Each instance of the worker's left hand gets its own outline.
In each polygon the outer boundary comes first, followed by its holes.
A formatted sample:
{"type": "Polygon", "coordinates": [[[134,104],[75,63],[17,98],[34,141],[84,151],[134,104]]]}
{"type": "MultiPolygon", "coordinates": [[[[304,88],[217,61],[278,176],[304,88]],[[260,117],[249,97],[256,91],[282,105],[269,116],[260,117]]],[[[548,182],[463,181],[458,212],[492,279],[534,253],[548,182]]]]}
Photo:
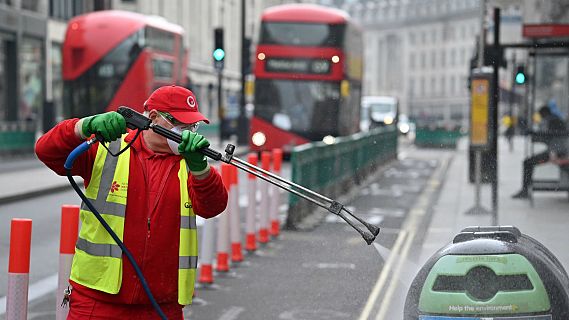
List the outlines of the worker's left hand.
{"type": "Polygon", "coordinates": [[[203,136],[197,133],[187,130],[182,131],[182,141],[178,147],[178,150],[184,157],[188,162],[188,166],[191,172],[200,172],[207,168],[207,161],[205,155],[197,151],[202,148],[209,147],[210,145],[209,141],[203,136]]]}

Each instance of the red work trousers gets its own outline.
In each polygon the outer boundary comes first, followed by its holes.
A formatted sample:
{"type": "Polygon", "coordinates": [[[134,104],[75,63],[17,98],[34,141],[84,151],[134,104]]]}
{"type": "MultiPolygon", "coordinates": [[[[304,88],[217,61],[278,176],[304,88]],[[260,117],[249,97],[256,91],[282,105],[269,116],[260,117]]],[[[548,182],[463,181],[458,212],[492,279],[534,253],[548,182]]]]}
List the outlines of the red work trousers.
{"type": "MultiPolygon", "coordinates": [[[[104,301],[95,300],[74,290],[70,296],[70,309],[67,320],[82,320],[91,319],[95,320],[128,319],[160,319],[151,304],[136,305],[124,304],[115,304],[104,301]]],[[[161,304],[160,307],[168,319],[183,320],[183,315],[182,306],[177,303],[172,303],[168,304],[161,304]]]]}

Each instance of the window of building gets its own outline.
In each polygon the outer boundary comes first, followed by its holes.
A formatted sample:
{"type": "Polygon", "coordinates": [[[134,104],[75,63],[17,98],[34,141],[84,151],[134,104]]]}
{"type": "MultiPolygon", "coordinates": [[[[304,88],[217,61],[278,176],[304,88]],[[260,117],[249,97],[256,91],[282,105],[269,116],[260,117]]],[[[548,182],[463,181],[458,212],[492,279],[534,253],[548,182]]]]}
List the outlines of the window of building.
{"type": "Polygon", "coordinates": [[[450,50],[450,66],[455,66],[456,62],[456,53],[454,48],[450,50]]]}
{"type": "Polygon", "coordinates": [[[441,63],[441,67],[445,67],[446,65],[446,53],[445,49],[442,49],[441,52],[440,59],[441,63]]]}
{"type": "Polygon", "coordinates": [[[412,69],[416,68],[415,67],[415,53],[411,52],[409,58],[409,67],[412,69]]]}
{"type": "Polygon", "coordinates": [[[426,67],[426,54],[425,52],[421,52],[421,56],[420,54],[421,60],[421,69],[425,69],[426,67]]]}
{"type": "Polygon", "coordinates": [[[431,66],[429,67],[434,68],[436,67],[436,52],[434,49],[431,53],[431,66]]]}
{"type": "Polygon", "coordinates": [[[415,80],[412,78],[410,78],[409,81],[409,93],[412,98],[415,94],[415,80]]]}
{"type": "Polygon", "coordinates": [[[40,1],[34,0],[21,0],[21,8],[25,10],[33,11],[37,12],[39,8],[39,5],[40,1]]]}
{"type": "Polygon", "coordinates": [[[52,43],[51,48],[50,56],[51,56],[52,80],[52,93],[54,108],[55,113],[57,122],[63,120],[63,90],[62,67],[62,48],[61,44],[57,43],[52,43]]]}
{"type": "Polygon", "coordinates": [[[441,80],[440,86],[441,88],[440,93],[443,97],[446,93],[446,80],[444,76],[442,76],[440,80],[441,80]]]}
{"type": "Polygon", "coordinates": [[[409,43],[411,44],[415,44],[416,39],[415,34],[416,33],[410,32],[409,35],[409,43]]]}
{"type": "Polygon", "coordinates": [[[42,107],[44,94],[43,93],[43,58],[42,41],[37,39],[27,38],[23,38],[20,48],[20,64],[19,68],[20,80],[20,102],[19,119],[24,120],[36,120],[42,107]]]}
{"type": "Polygon", "coordinates": [[[420,80],[420,91],[419,95],[422,96],[424,96],[426,91],[425,88],[425,80],[426,79],[422,78],[420,80]]]}
{"type": "Polygon", "coordinates": [[[456,92],[456,83],[455,76],[451,76],[449,82],[450,80],[450,88],[449,93],[451,94],[455,94],[456,92]]]}
{"type": "Polygon", "coordinates": [[[0,0],[0,3],[3,4],[8,5],[12,5],[12,1],[10,0],[0,0]]]}

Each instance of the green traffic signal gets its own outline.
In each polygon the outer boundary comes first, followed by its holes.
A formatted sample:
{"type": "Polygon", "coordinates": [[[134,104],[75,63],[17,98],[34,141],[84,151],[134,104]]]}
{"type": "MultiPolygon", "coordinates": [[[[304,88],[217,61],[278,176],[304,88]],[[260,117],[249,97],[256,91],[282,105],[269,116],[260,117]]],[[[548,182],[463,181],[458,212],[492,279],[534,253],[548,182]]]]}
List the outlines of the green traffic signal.
{"type": "Polygon", "coordinates": [[[222,61],[224,59],[225,55],[225,51],[223,49],[219,48],[218,48],[213,51],[213,56],[216,61],[222,61]]]}
{"type": "Polygon", "coordinates": [[[520,72],[519,71],[516,75],[515,80],[517,84],[524,84],[526,79],[525,74],[520,72]]]}

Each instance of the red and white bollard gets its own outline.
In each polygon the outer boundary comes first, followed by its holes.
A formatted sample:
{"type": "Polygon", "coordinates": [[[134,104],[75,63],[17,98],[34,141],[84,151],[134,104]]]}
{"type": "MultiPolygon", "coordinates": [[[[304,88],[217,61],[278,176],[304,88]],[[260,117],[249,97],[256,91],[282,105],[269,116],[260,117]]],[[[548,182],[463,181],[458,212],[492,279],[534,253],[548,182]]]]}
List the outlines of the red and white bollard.
{"type": "MultiPolygon", "coordinates": [[[[230,212],[228,207],[224,212],[217,217],[218,222],[217,235],[217,260],[216,271],[221,272],[229,272],[229,245],[230,241],[229,237],[230,229],[229,223],[230,223],[229,216],[230,212]]],[[[231,188],[231,182],[232,178],[231,165],[224,163],[221,166],[221,173],[223,182],[227,191],[229,192],[231,188]]]]}
{"type": "Polygon", "coordinates": [[[214,282],[213,269],[213,261],[215,249],[215,219],[205,219],[204,224],[202,229],[203,231],[199,261],[200,261],[200,274],[198,279],[199,283],[206,284],[211,284],[214,282]]]}
{"type": "Polygon", "coordinates": [[[79,221],[79,215],[80,207],[76,205],[63,205],[61,209],[60,247],[58,278],[58,288],[56,294],[56,320],[65,320],[69,311],[69,305],[65,306],[62,306],[62,302],[64,297],[64,292],[70,285],[69,280],[72,262],[75,251],[75,245],[78,237],[79,221]]]}
{"type": "MultiPolygon", "coordinates": [[[[269,233],[269,212],[270,208],[269,189],[269,185],[261,186],[261,200],[259,213],[260,217],[259,242],[264,244],[270,242],[269,233]]],[[[269,152],[263,151],[261,154],[262,169],[266,171],[270,171],[270,164],[271,156],[269,152]]]]}
{"type": "MultiPolygon", "coordinates": [[[[280,202],[280,190],[278,186],[271,185],[271,201],[270,216],[271,222],[270,235],[274,237],[279,236],[280,232],[279,208],[280,202]]],[[[278,149],[273,149],[272,155],[273,161],[273,173],[280,176],[281,171],[282,157],[282,150],[277,148],[278,149]]]]}
{"type": "Polygon", "coordinates": [[[15,218],[11,220],[10,243],[10,249],[8,275],[8,285],[6,305],[6,319],[13,320],[27,320],[28,293],[29,279],[30,257],[31,243],[32,219],[19,219],[15,218]]]}
{"type": "MultiPolygon", "coordinates": [[[[252,174],[248,174],[248,203],[246,221],[246,244],[245,249],[250,252],[257,250],[255,231],[256,233],[256,214],[257,210],[256,193],[256,176],[252,174]]],[[[253,165],[257,166],[258,162],[258,157],[256,153],[250,153],[248,156],[248,162],[253,165]]]]}
{"type": "Polygon", "coordinates": [[[239,200],[238,178],[238,174],[237,167],[231,165],[231,187],[229,193],[230,230],[231,244],[231,250],[232,254],[231,259],[232,262],[242,262],[243,260],[241,237],[241,228],[239,200]]]}

